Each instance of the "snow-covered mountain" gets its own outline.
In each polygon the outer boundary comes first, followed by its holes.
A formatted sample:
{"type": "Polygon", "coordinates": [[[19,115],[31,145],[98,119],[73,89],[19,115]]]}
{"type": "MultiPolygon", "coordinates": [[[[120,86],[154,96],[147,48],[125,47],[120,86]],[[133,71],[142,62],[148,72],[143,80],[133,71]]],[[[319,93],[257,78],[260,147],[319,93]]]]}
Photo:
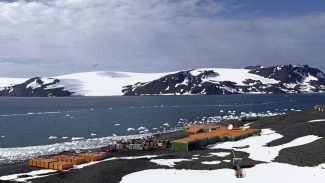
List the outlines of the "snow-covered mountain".
{"type": "Polygon", "coordinates": [[[300,93],[325,92],[325,74],[318,69],[310,67],[306,65],[301,66],[285,65],[266,67],[256,66],[250,66],[243,69],[209,68],[204,68],[164,73],[141,73],[119,72],[110,72],[104,71],[80,73],[51,77],[52,78],[36,77],[28,79],[20,78],[0,78],[0,96],[91,96],[134,95],[213,95],[236,94],[285,93],[300,93]]]}

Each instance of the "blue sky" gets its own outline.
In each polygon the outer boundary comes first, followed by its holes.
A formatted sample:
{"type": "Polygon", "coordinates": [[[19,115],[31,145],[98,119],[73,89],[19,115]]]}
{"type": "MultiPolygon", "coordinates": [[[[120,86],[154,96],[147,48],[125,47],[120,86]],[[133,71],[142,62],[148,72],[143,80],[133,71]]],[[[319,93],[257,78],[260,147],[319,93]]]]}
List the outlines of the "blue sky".
{"type": "Polygon", "coordinates": [[[202,67],[224,67],[239,68],[251,65],[305,64],[325,70],[325,1],[319,0],[191,0],[85,0],[53,0],[21,1],[7,0],[0,3],[0,76],[15,77],[52,76],[74,72],[80,72],[98,70],[144,72],[161,72],[202,67]]]}
{"type": "Polygon", "coordinates": [[[325,9],[325,5],[324,1],[320,0],[263,0],[231,0],[229,1],[225,0],[221,2],[223,2],[241,6],[240,7],[242,8],[238,8],[236,12],[230,12],[229,15],[233,15],[234,18],[242,16],[252,18],[256,18],[256,16],[260,16],[283,17],[290,17],[301,16],[309,14],[322,13],[325,9]]]}

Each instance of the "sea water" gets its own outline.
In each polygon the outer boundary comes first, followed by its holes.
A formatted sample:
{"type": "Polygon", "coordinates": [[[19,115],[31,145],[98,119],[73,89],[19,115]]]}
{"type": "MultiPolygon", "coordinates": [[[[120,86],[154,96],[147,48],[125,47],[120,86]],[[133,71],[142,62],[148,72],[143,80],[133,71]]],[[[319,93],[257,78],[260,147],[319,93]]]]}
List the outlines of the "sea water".
{"type": "MultiPolygon", "coordinates": [[[[61,147],[65,150],[76,148],[81,145],[83,148],[92,147],[105,143],[110,139],[115,139],[121,136],[135,135],[134,137],[144,136],[148,134],[171,130],[185,123],[205,121],[212,116],[216,119],[223,118],[229,116],[239,116],[246,113],[285,113],[303,110],[312,110],[314,104],[325,104],[325,94],[284,94],[282,95],[238,95],[216,96],[150,96],[128,97],[124,96],[104,97],[75,97],[53,98],[0,98],[0,161],[5,158],[3,153],[21,147],[32,148],[29,146],[34,146],[38,149],[43,147],[44,152],[48,148],[61,147]]],[[[19,151],[25,150],[20,148],[19,151]]]]}

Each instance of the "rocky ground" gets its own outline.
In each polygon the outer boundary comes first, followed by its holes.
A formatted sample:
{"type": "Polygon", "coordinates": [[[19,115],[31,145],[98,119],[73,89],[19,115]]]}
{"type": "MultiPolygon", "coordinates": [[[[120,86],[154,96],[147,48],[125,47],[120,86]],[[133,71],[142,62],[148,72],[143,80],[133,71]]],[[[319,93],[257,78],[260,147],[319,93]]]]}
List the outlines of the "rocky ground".
{"type": "MultiPolygon", "coordinates": [[[[81,182],[119,182],[125,175],[142,170],[163,168],[167,169],[172,167],[157,165],[146,158],[136,159],[124,159],[120,159],[103,162],[80,169],[75,169],[70,171],[32,180],[32,182],[81,182]]],[[[315,119],[325,119],[325,113],[309,111],[291,113],[287,115],[271,117],[261,118],[253,122],[250,126],[256,128],[271,128],[285,137],[270,142],[267,146],[277,146],[291,141],[296,138],[307,135],[316,135],[321,137],[325,137],[325,122],[307,123],[307,121],[315,119]]],[[[232,168],[232,162],[223,161],[232,159],[232,154],[225,157],[212,156],[208,153],[215,152],[230,152],[229,150],[217,149],[216,150],[204,149],[186,152],[177,152],[166,149],[158,149],[160,150],[142,151],[122,151],[109,154],[112,157],[116,157],[154,155],[160,155],[152,159],[193,159],[190,161],[177,162],[173,169],[185,169],[208,170],[223,168],[232,168]],[[202,164],[203,161],[215,161],[217,160],[222,162],[220,164],[212,165],[202,164]],[[199,158],[194,158],[196,154],[200,154],[199,158]]],[[[322,138],[311,143],[305,145],[288,148],[281,150],[279,155],[275,160],[276,162],[287,163],[300,166],[315,166],[325,162],[325,140],[322,138]]],[[[38,168],[29,167],[26,162],[0,166],[0,176],[17,173],[29,172],[38,168]]],[[[263,162],[254,161],[248,158],[249,154],[242,152],[235,152],[236,156],[243,158],[244,168],[248,168],[263,162]]],[[[167,134],[159,136],[160,139],[176,137],[180,137],[184,135],[182,132],[171,134],[167,134]]],[[[241,126],[247,122],[230,121],[222,124],[232,123],[235,126],[241,126]]]]}

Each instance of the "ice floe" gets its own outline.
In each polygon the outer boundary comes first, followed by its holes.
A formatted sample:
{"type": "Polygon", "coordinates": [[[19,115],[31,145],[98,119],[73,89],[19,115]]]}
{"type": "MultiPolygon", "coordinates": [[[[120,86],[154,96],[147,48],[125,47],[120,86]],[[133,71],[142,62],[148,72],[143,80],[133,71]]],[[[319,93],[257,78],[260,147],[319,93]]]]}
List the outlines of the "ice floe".
{"type": "Polygon", "coordinates": [[[128,128],[127,131],[134,131],[136,129],[132,128],[128,128]]]}
{"type": "Polygon", "coordinates": [[[48,145],[30,146],[24,147],[4,148],[0,148],[0,164],[5,163],[9,163],[28,159],[33,158],[44,155],[55,154],[64,151],[83,149],[92,149],[102,147],[115,142],[122,139],[135,139],[148,137],[154,134],[148,133],[146,133],[148,134],[136,135],[119,136],[113,137],[113,136],[97,138],[85,139],[66,142],[52,144],[48,145]]]}
{"type": "Polygon", "coordinates": [[[54,136],[50,136],[49,139],[57,139],[59,137],[54,136]]]}
{"type": "MultiPolygon", "coordinates": [[[[5,117],[22,116],[39,115],[52,115],[64,113],[72,113],[87,112],[92,110],[89,109],[79,109],[81,110],[76,110],[60,111],[49,111],[35,112],[19,113],[5,114],[1,114],[0,117],[5,117]]],[[[71,117],[71,115],[69,114],[66,115],[67,117],[71,117]]]]}
{"type": "Polygon", "coordinates": [[[85,138],[83,137],[72,137],[71,139],[72,141],[81,140],[85,138]]]}
{"type": "Polygon", "coordinates": [[[146,130],[147,128],[143,126],[140,127],[136,130],[143,131],[141,130],[146,130]]]}
{"type": "Polygon", "coordinates": [[[150,130],[146,129],[142,131],[139,131],[139,134],[148,133],[148,131],[150,130]]]}

